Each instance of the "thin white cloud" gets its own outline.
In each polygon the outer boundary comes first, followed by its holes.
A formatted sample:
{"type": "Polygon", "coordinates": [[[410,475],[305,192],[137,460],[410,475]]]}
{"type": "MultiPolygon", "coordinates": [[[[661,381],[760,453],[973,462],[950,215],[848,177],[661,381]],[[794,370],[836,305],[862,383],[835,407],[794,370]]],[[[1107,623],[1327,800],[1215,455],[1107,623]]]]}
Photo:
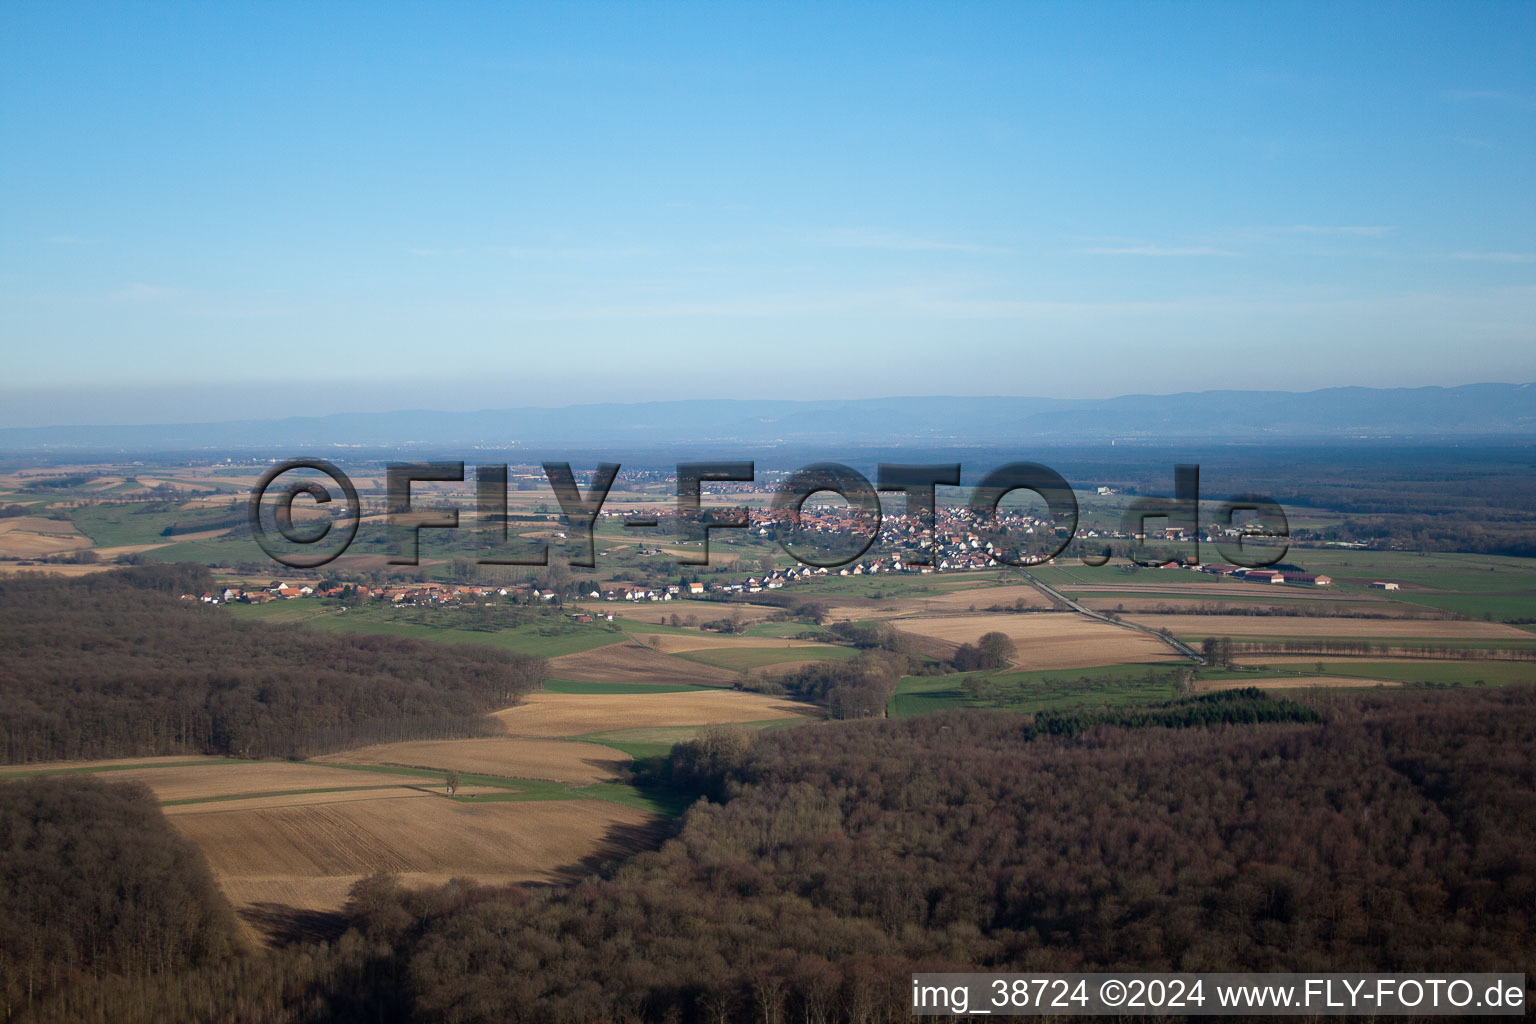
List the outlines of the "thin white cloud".
{"type": "Polygon", "coordinates": [[[1232,257],[1239,254],[1229,250],[1210,247],[1176,247],[1149,245],[1097,247],[1077,249],[1077,253],[1087,255],[1102,255],[1166,257],[1209,256],[1232,257]]]}
{"type": "Polygon", "coordinates": [[[1536,252],[1494,251],[1464,251],[1451,253],[1449,258],[1453,260],[1517,264],[1531,263],[1536,262],[1536,252]]]}

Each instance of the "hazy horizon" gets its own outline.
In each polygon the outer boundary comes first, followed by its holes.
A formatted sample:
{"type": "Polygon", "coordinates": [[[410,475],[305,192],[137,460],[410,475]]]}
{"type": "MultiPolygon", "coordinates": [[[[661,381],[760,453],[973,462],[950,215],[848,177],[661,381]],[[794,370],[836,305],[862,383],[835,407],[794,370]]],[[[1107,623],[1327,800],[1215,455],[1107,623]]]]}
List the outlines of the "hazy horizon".
{"type": "Polygon", "coordinates": [[[1386,387],[1536,379],[1536,207],[1528,182],[1536,154],[1536,5],[837,5],[466,6],[447,19],[428,8],[276,5],[4,6],[0,22],[0,128],[9,142],[0,180],[0,330],[7,352],[3,418],[7,425],[156,422],[383,408],[474,408],[693,397],[834,398],[933,392],[1088,397],[1230,388],[1386,387]]]}

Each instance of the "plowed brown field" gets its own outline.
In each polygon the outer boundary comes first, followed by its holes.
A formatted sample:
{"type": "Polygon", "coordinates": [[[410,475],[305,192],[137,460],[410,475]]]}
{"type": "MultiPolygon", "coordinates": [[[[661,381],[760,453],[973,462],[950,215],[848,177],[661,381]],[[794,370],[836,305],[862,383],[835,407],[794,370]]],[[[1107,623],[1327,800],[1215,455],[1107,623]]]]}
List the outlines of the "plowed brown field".
{"type": "Polygon", "coordinates": [[[491,737],[467,739],[405,742],[377,745],[311,759],[319,763],[405,766],[497,776],[548,780],[581,785],[613,779],[621,774],[632,759],[611,748],[592,744],[524,738],[491,737]]]}
{"type": "Polygon", "coordinates": [[[904,631],[957,645],[978,640],[985,632],[996,631],[1009,635],[1017,648],[1013,664],[1024,669],[1070,669],[1112,664],[1177,659],[1177,655],[1154,637],[1071,613],[1040,613],[943,616],[895,620],[890,624],[904,631]]]}
{"type": "Polygon", "coordinates": [[[494,714],[514,736],[560,737],[631,728],[735,723],[814,716],[815,708],[776,697],[726,690],[637,694],[574,694],[532,693],[520,705],[494,714]]]}

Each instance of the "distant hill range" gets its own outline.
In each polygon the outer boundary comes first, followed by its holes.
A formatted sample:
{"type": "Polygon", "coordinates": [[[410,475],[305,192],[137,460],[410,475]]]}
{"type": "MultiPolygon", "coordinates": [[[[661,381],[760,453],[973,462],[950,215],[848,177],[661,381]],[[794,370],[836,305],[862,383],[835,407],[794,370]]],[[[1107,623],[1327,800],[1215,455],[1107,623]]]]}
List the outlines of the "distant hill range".
{"type": "Polygon", "coordinates": [[[188,424],[14,428],[0,429],[0,452],[70,449],[116,452],[197,449],[231,450],[280,447],[463,445],[557,448],[695,444],[996,444],[1027,440],[1052,444],[1190,439],[1239,441],[1380,438],[1417,439],[1482,438],[1536,439],[1536,385],[1491,383],[1464,386],[1382,389],[1347,387],[1298,393],[1274,391],[1217,391],[1080,400],[1009,397],[968,398],[924,397],[818,401],[702,400],[468,411],[395,411],[188,424]]]}

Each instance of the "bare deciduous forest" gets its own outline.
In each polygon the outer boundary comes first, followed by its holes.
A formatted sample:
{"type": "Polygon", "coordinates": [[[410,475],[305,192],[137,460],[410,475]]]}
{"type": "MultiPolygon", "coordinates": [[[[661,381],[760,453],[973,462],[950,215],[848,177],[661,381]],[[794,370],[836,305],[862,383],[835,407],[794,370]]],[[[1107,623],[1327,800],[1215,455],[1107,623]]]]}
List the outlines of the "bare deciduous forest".
{"type": "Polygon", "coordinates": [[[491,726],[483,716],[542,684],[547,667],[543,658],[464,645],[442,645],[388,637],[334,635],[257,623],[236,622],[198,601],[180,601],[178,595],[214,589],[205,569],[187,566],[147,566],[73,579],[0,577],[0,762],[9,764],[191,753],[257,757],[301,757],[371,743],[405,739],[483,735],[491,726]]]}
{"type": "Polygon", "coordinates": [[[1513,689],[1335,697],[1319,722],[1200,725],[1197,718],[1097,725],[1072,735],[1046,735],[1022,715],[969,711],[905,720],[838,722],[721,744],[706,761],[723,802],[700,802],[661,850],[630,857],[569,890],[478,889],[466,884],[410,893],[383,876],[359,885],[349,907],[351,930],[336,944],[242,958],[225,967],[75,986],[39,1009],[36,1020],[381,1020],[404,1014],[428,1021],[905,1021],[911,970],[1512,970],[1531,963],[1536,893],[1536,776],[1529,741],[1536,732],[1536,693],[1513,689]]]}
{"type": "Polygon", "coordinates": [[[235,920],[197,848],[173,832],[147,787],[130,783],[111,784],[88,778],[41,778],[0,785],[0,1011],[7,1020],[65,985],[113,975],[147,978],[227,962],[240,945],[235,920]]]}

